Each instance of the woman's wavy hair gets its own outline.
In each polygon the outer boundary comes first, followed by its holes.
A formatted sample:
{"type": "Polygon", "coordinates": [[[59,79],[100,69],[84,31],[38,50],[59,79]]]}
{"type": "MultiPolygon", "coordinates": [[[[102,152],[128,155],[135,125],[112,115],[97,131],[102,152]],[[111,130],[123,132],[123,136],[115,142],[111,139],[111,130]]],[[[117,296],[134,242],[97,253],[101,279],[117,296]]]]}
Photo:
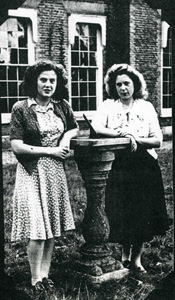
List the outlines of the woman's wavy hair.
{"type": "Polygon", "coordinates": [[[106,91],[110,97],[114,99],[118,99],[119,97],[116,87],[116,79],[118,75],[121,75],[126,74],[132,80],[134,85],[134,89],[133,98],[136,99],[142,98],[145,99],[148,97],[147,86],[146,88],[146,83],[142,74],[131,66],[127,64],[115,64],[110,68],[109,68],[107,72],[104,80],[106,91]]]}
{"type": "Polygon", "coordinates": [[[28,67],[27,68],[24,75],[24,80],[22,83],[22,88],[23,94],[28,96],[32,98],[36,97],[38,92],[37,89],[37,81],[38,77],[41,73],[45,71],[49,71],[53,70],[56,73],[57,77],[57,83],[55,92],[52,97],[53,99],[57,100],[68,99],[68,90],[66,84],[67,86],[67,76],[66,71],[63,66],[62,64],[57,64],[49,60],[42,60],[28,67]]]}

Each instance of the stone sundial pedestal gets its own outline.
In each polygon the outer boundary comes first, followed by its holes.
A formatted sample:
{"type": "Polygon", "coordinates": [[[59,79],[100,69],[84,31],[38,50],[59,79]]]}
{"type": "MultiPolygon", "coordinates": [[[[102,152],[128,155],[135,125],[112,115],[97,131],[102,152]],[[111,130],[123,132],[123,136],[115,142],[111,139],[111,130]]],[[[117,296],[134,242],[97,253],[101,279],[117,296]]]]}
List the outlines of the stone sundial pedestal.
{"type": "Polygon", "coordinates": [[[128,272],[128,270],[123,268],[120,262],[115,260],[111,255],[112,254],[107,244],[110,230],[109,223],[105,211],[105,193],[107,178],[112,166],[112,162],[114,161],[116,151],[130,147],[130,139],[126,138],[101,138],[99,139],[81,138],[71,139],[71,146],[74,150],[74,157],[83,178],[87,195],[87,205],[82,226],[82,232],[85,242],[81,249],[81,258],[74,263],[74,270],[98,283],[114,278],[118,279],[124,277],[128,272]]]}

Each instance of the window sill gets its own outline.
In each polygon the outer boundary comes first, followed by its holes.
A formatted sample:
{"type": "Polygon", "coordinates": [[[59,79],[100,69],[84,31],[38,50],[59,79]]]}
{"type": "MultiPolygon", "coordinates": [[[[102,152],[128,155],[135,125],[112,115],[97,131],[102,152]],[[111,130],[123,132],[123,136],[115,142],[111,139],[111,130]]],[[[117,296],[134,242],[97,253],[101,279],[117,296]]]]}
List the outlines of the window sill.
{"type": "Polygon", "coordinates": [[[166,108],[168,109],[162,109],[160,115],[160,117],[165,118],[171,118],[172,116],[172,109],[170,108],[166,108]]]}
{"type": "Polygon", "coordinates": [[[77,120],[79,121],[83,121],[84,119],[83,114],[85,114],[87,118],[87,119],[91,121],[94,116],[95,116],[96,112],[97,111],[83,111],[79,112],[74,112],[74,114],[77,120]]]}
{"type": "Polygon", "coordinates": [[[11,117],[11,113],[2,113],[1,116],[1,123],[4,124],[9,124],[10,122],[11,117]]]}

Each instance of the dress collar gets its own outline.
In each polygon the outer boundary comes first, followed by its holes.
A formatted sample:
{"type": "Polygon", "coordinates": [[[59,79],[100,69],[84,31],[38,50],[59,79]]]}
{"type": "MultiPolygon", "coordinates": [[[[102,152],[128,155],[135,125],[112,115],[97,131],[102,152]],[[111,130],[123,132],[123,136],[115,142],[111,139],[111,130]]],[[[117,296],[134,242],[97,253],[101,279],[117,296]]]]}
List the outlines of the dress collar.
{"type": "Polygon", "coordinates": [[[28,98],[28,106],[29,108],[34,105],[37,109],[37,111],[42,111],[42,112],[44,111],[45,112],[49,110],[50,109],[54,110],[52,109],[54,109],[53,104],[54,103],[52,99],[51,99],[49,103],[46,107],[42,107],[42,106],[37,104],[36,100],[33,98],[28,98]]]}

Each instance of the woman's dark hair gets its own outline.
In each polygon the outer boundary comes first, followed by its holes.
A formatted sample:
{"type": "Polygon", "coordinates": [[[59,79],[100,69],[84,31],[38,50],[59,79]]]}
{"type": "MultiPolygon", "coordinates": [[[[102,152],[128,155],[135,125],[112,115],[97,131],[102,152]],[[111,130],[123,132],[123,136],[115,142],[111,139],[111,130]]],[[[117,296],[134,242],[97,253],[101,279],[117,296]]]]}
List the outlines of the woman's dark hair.
{"type": "Polygon", "coordinates": [[[109,68],[105,77],[105,84],[106,90],[109,96],[114,99],[118,99],[119,98],[116,87],[116,79],[118,75],[121,75],[126,74],[133,81],[134,87],[134,91],[133,98],[136,99],[142,98],[146,99],[148,95],[148,93],[146,87],[146,83],[144,79],[142,74],[131,66],[126,64],[115,64],[110,68],[109,68]]]}
{"type": "Polygon", "coordinates": [[[66,72],[62,64],[57,64],[49,60],[42,60],[28,67],[27,68],[24,76],[24,80],[22,84],[22,86],[23,94],[32,98],[35,98],[37,95],[37,81],[38,77],[41,73],[45,71],[49,71],[53,70],[56,73],[57,77],[57,84],[55,92],[53,96],[52,95],[53,99],[57,100],[68,99],[68,90],[66,84],[67,86],[67,77],[66,72]]]}

